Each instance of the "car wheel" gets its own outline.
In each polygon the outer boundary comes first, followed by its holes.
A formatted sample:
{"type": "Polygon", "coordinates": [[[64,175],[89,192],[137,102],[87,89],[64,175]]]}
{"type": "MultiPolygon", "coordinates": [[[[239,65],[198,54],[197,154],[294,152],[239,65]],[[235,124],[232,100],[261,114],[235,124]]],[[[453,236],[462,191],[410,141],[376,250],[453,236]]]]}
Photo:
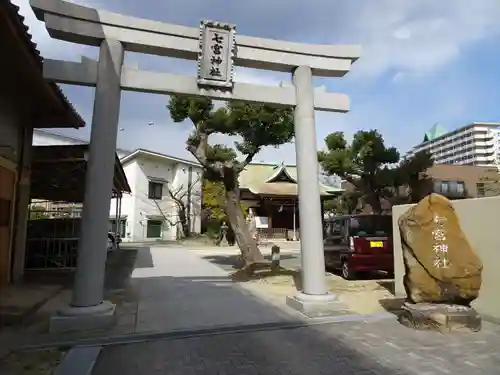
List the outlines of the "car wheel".
{"type": "Polygon", "coordinates": [[[341,271],[342,277],[347,280],[351,280],[354,279],[355,275],[353,271],[350,269],[349,264],[347,260],[345,260],[342,262],[341,271]]]}

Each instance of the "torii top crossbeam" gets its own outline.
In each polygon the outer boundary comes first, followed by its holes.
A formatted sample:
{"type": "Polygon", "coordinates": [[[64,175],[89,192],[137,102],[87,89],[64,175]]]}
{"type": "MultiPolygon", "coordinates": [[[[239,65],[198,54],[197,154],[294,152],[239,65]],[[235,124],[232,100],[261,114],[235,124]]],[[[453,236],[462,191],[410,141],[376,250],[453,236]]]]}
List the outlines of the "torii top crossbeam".
{"type": "MultiPolygon", "coordinates": [[[[66,41],[82,44],[99,46],[103,39],[114,39],[121,42],[127,51],[196,60],[200,58],[200,29],[126,16],[82,6],[59,0],[29,0],[38,19],[45,21],[47,29],[52,37],[66,41]]],[[[346,45],[312,45],[237,35],[234,40],[238,50],[233,59],[234,65],[244,67],[284,72],[291,72],[298,66],[306,65],[311,67],[313,75],[327,77],[341,77],[349,71],[352,63],[360,57],[361,47],[346,45]]],[[[234,99],[285,105],[296,105],[294,87],[279,87],[254,85],[235,82],[232,92],[225,92],[197,88],[195,78],[170,74],[146,72],[124,67],[122,74],[122,89],[127,90],[153,93],[202,95],[224,100],[234,99]]],[[[58,82],[95,86],[97,65],[95,61],[85,59],[81,64],[47,59],[45,63],[45,77],[58,82]]],[[[314,104],[316,110],[344,112],[349,111],[349,98],[345,95],[316,90],[314,104]]]]}

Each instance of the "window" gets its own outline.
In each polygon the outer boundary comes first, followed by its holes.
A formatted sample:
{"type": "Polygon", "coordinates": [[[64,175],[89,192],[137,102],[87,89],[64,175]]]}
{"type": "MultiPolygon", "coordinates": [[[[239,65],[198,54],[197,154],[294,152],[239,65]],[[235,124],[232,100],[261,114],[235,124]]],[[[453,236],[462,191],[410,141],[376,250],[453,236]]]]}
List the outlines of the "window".
{"type": "Polygon", "coordinates": [[[448,181],[448,189],[450,193],[455,194],[458,192],[458,182],[456,181],[448,181]]]}
{"type": "Polygon", "coordinates": [[[159,182],[149,181],[149,185],[148,196],[149,199],[160,200],[161,200],[163,195],[162,194],[163,184],[159,182]]]}
{"type": "Polygon", "coordinates": [[[483,183],[478,183],[476,184],[477,192],[477,196],[480,197],[484,197],[485,195],[485,184],[483,183]]]}
{"type": "Polygon", "coordinates": [[[364,215],[360,216],[355,216],[350,219],[350,225],[349,236],[390,236],[392,233],[392,217],[389,215],[364,215]]]}
{"type": "Polygon", "coordinates": [[[345,225],[345,219],[334,219],[325,223],[324,243],[329,245],[337,242],[341,240],[344,236],[345,230],[344,231],[345,225]]]}
{"type": "Polygon", "coordinates": [[[460,196],[461,197],[465,196],[465,184],[463,181],[455,180],[446,181],[440,180],[435,180],[434,183],[434,192],[445,196],[452,197],[456,197],[460,196]]]}
{"type": "Polygon", "coordinates": [[[147,230],[146,237],[149,238],[161,238],[162,228],[162,222],[158,220],[148,220],[147,223],[147,230]]]}
{"type": "Polygon", "coordinates": [[[444,194],[447,194],[449,191],[449,184],[447,182],[443,181],[440,184],[440,192],[444,194]]]}

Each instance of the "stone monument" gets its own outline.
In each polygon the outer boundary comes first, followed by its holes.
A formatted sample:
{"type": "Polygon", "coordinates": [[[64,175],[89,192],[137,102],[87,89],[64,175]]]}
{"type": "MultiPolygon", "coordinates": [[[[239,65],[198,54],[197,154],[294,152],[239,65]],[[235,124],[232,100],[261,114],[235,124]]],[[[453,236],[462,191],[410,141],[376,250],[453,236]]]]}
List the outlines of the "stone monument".
{"type": "Polygon", "coordinates": [[[400,230],[405,268],[404,285],[408,300],[403,306],[403,312],[398,320],[404,325],[418,329],[430,329],[446,332],[466,330],[477,331],[481,329],[481,318],[469,304],[478,297],[481,284],[482,263],[460,227],[459,220],[451,202],[441,195],[431,194],[423,199],[399,218],[398,226],[400,230]]]}
{"type": "Polygon", "coordinates": [[[228,226],[225,221],[221,224],[219,239],[217,245],[221,247],[228,247],[229,245],[227,238],[228,226]]]}
{"type": "Polygon", "coordinates": [[[246,220],[249,231],[253,240],[257,242],[258,242],[259,238],[258,237],[257,225],[255,215],[252,209],[249,209],[248,216],[247,214],[246,220]]]}

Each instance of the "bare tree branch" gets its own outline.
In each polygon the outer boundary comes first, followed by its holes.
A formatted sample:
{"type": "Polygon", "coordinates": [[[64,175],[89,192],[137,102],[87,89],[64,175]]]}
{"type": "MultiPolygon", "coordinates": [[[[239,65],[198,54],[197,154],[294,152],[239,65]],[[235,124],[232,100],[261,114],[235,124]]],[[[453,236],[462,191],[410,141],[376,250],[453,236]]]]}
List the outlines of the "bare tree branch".
{"type": "Polygon", "coordinates": [[[260,150],[256,150],[255,152],[250,153],[246,156],[245,160],[237,164],[236,168],[235,166],[236,172],[237,173],[238,173],[244,170],[248,164],[252,161],[254,157],[259,151],[260,150]]]}
{"type": "Polygon", "coordinates": [[[158,210],[166,221],[172,226],[176,226],[181,223],[181,220],[179,220],[175,222],[171,221],[164,213],[159,204],[157,201],[158,200],[153,200],[153,201],[158,209],[158,210]]]}

